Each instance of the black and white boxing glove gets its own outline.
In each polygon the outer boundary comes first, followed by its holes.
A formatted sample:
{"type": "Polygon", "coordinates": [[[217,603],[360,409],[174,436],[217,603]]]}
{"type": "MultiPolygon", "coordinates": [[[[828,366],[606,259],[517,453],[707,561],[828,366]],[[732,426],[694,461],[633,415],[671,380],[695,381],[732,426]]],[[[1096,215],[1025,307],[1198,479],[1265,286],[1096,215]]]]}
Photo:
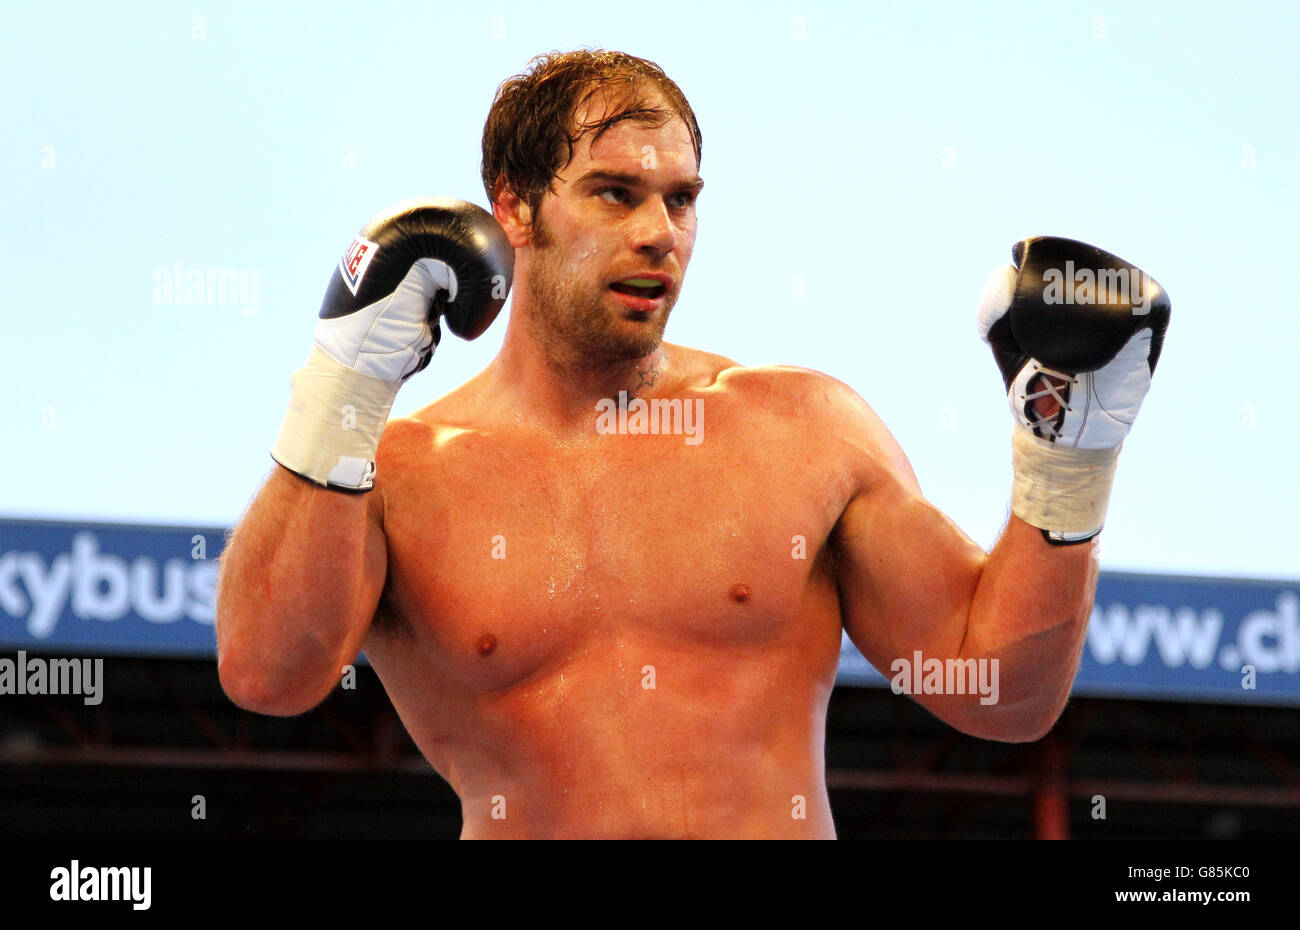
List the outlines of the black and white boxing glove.
{"type": "Polygon", "coordinates": [[[992,347],[1017,424],[1013,436],[1013,513],[1040,530],[1055,545],[1082,542],[1095,536],[1103,526],[1119,450],[1147,393],[1163,344],[1172,306],[1166,292],[1152,277],[1112,254],[1077,241],[1054,237],[1031,237],[1013,246],[1014,263],[995,270],[984,287],[978,313],[979,335],[992,347]],[[1060,409],[1045,417],[1036,408],[1043,397],[1057,401],[1060,409]]]}
{"type": "Polygon", "coordinates": [[[376,447],[401,383],[427,366],[441,336],[439,317],[460,337],[474,340],[489,326],[505,302],[512,278],[514,253],[501,227],[489,213],[468,202],[443,198],[427,198],[397,203],[374,218],[353,240],[334,270],[321,308],[309,361],[293,375],[290,403],[271,454],[277,463],[318,484],[343,491],[365,491],[373,488],[376,447]]]}

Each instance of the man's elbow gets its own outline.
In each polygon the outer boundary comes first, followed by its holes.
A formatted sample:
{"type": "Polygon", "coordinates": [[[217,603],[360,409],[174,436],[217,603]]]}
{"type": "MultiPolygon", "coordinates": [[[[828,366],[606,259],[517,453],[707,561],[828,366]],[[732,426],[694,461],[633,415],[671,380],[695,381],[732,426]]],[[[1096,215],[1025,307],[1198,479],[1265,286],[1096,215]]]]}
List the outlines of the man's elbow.
{"type": "Polygon", "coordinates": [[[1018,724],[1003,731],[1003,735],[992,736],[987,738],[1009,743],[1030,743],[1039,741],[1049,733],[1056,723],[1057,717],[1054,717],[1044,722],[1018,724]]]}
{"type": "Polygon", "coordinates": [[[308,712],[320,704],[328,694],[329,687],[304,687],[301,681],[282,678],[269,674],[263,669],[223,656],[218,660],[218,676],[223,691],[234,704],[242,709],[264,715],[286,717],[295,716],[308,712]]]}
{"type": "Polygon", "coordinates": [[[1006,708],[982,706],[975,712],[968,715],[954,726],[968,735],[987,740],[1008,743],[1031,743],[1042,739],[1051,731],[1059,719],[1064,708],[1060,705],[1042,708],[1006,708]]]}

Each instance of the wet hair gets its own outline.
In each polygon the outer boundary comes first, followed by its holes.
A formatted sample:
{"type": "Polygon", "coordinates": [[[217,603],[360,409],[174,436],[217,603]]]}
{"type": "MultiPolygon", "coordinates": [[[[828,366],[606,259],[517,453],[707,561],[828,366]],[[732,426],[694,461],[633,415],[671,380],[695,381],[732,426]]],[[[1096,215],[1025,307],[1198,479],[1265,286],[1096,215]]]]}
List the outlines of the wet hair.
{"type": "Polygon", "coordinates": [[[489,203],[495,202],[496,183],[503,179],[505,188],[530,206],[530,217],[536,218],[543,195],[551,189],[554,178],[573,158],[575,145],[589,132],[593,143],[612,126],[624,119],[657,128],[678,117],[689,128],[698,166],[703,139],[692,108],[683,93],[656,63],[620,52],[598,49],[546,53],[532,58],[524,71],[499,85],[483,131],[481,175],[489,203]],[[588,102],[599,94],[608,94],[609,113],[602,118],[576,125],[576,116],[588,102]]]}

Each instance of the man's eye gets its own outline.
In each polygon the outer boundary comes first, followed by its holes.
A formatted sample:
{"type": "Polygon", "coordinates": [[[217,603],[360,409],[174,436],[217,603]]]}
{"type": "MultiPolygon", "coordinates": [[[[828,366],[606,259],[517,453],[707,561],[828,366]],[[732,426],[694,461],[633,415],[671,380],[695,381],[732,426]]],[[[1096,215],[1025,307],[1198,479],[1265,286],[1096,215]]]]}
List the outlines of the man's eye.
{"type": "Polygon", "coordinates": [[[598,196],[605,197],[609,202],[616,203],[622,203],[626,201],[627,197],[627,189],[616,187],[602,189],[598,192],[598,196]],[[612,200],[608,195],[614,195],[612,200]]]}
{"type": "Polygon", "coordinates": [[[681,192],[672,196],[677,200],[677,206],[684,208],[693,205],[696,199],[696,195],[691,192],[681,192]]]}

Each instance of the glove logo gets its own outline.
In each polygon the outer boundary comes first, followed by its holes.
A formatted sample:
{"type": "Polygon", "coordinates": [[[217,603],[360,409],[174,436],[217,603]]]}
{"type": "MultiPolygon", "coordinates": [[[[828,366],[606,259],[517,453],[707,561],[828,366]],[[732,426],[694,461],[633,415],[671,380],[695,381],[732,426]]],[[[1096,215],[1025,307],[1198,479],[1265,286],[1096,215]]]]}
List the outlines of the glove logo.
{"type": "Polygon", "coordinates": [[[365,272],[378,249],[378,244],[357,235],[340,260],[339,265],[339,271],[346,286],[355,298],[365,272]]]}

